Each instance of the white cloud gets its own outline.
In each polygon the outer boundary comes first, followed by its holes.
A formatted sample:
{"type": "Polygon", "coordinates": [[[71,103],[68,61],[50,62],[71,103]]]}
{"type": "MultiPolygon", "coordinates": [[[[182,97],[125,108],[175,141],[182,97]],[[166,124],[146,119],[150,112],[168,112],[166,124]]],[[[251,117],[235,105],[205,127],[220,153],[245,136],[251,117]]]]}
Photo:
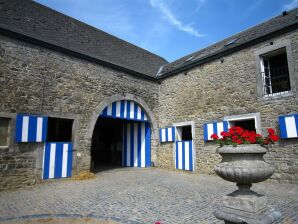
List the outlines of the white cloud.
{"type": "Polygon", "coordinates": [[[293,0],[287,4],[286,4],[282,7],[287,10],[294,9],[292,8],[298,7],[298,0],[293,0]]]}
{"type": "Polygon", "coordinates": [[[174,26],[178,29],[184,32],[188,33],[197,37],[202,37],[205,36],[191,26],[189,25],[184,24],[176,18],[169,8],[161,1],[159,0],[150,0],[150,3],[152,7],[159,9],[167,20],[174,26]]]}

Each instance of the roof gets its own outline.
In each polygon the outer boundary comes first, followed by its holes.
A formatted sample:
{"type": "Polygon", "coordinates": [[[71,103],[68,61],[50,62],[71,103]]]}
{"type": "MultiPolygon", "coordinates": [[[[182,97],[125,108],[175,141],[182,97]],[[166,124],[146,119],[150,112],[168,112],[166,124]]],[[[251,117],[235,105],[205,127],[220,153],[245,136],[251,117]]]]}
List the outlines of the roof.
{"type": "Polygon", "coordinates": [[[164,78],[178,73],[207,62],[239,50],[247,46],[255,44],[264,40],[274,35],[278,35],[280,32],[284,32],[288,30],[293,30],[298,28],[298,8],[297,8],[287,12],[284,12],[280,15],[260,24],[227,38],[210,46],[188,55],[166,65],[159,71],[158,76],[160,78],[164,78]]]}
{"type": "Polygon", "coordinates": [[[0,0],[0,33],[8,35],[53,49],[111,67],[148,80],[157,81],[213,60],[258,43],[270,38],[298,28],[298,8],[292,10],[232,36],[205,48],[181,58],[171,63],[169,63],[161,57],[100,30],[30,0],[0,0]]]}
{"type": "Polygon", "coordinates": [[[106,65],[116,65],[117,68],[124,68],[124,70],[129,72],[147,76],[154,77],[158,71],[160,67],[168,62],[163,58],[143,49],[118,38],[79,21],[51,9],[35,2],[27,0],[0,0],[0,27],[1,31],[7,34],[21,34],[24,38],[27,37],[37,40],[41,43],[45,43],[49,46],[58,46],[70,52],[75,52],[93,59],[102,62],[106,65]]]}

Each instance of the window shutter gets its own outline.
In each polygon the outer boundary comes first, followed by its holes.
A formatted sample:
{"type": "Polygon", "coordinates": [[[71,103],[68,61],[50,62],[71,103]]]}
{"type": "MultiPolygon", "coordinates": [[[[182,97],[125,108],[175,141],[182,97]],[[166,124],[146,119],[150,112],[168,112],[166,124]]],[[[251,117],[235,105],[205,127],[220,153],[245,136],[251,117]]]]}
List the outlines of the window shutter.
{"type": "Polygon", "coordinates": [[[169,127],[167,128],[161,128],[160,131],[160,142],[171,142],[175,141],[175,127],[169,127]]]}
{"type": "Polygon", "coordinates": [[[287,115],[279,116],[280,137],[281,138],[285,139],[288,138],[297,138],[298,136],[298,114],[294,114],[290,115],[287,115]]]}
{"type": "Polygon", "coordinates": [[[212,140],[211,137],[211,135],[215,133],[216,134],[220,137],[220,133],[224,131],[228,131],[228,122],[226,121],[221,121],[223,122],[218,122],[208,123],[204,124],[204,141],[207,141],[212,140]]]}
{"type": "Polygon", "coordinates": [[[27,115],[17,114],[16,119],[16,136],[15,138],[16,142],[42,142],[46,141],[48,117],[29,115],[27,115]]]}

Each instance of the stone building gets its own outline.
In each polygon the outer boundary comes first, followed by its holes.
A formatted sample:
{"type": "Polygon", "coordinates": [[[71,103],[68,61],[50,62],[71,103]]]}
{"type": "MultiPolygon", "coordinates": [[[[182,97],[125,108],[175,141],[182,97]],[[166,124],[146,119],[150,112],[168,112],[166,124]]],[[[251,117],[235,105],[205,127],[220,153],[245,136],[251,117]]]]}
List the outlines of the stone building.
{"type": "Polygon", "coordinates": [[[277,145],[270,147],[265,160],[276,168],[272,179],[284,182],[298,183],[298,141],[297,137],[298,117],[297,91],[298,85],[298,35],[297,31],[298,9],[291,10],[265,22],[171,63],[162,58],[147,51],[32,1],[8,0],[0,0],[0,183],[0,189],[11,188],[34,184],[42,179],[69,177],[78,170],[96,170],[102,165],[145,167],[156,166],[168,169],[181,169],[196,173],[213,173],[213,167],[220,159],[215,151],[217,146],[208,140],[211,132],[218,132],[236,124],[263,134],[269,126],[275,128],[282,137],[277,145]]]}

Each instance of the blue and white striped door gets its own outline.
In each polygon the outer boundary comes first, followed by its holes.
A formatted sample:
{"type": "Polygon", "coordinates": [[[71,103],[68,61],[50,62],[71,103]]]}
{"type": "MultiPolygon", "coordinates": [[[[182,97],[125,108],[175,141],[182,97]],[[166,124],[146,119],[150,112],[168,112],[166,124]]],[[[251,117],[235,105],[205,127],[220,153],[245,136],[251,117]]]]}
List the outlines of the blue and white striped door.
{"type": "Polygon", "coordinates": [[[151,135],[150,124],[147,122],[142,122],[138,123],[128,123],[124,125],[123,130],[123,148],[122,153],[123,151],[122,159],[123,157],[122,165],[128,167],[147,167],[151,166],[151,135]]]}
{"type": "Polygon", "coordinates": [[[50,179],[55,178],[71,177],[72,165],[72,147],[73,147],[72,143],[54,142],[47,142],[45,145],[44,149],[43,170],[43,174],[42,179],[50,179]]]}
{"type": "Polygon", "coordinates": [[[106,107],[104,109],[100,115],[102,117],[118,118],[127,120],[144,121],[148,121],[147,115],[146,114],[143,108],[137,103],[133,101],[127,100],[120,100],[122,101],[118,101],[114,102],[106,107]]]}
{"type": "Polygon", "coordinates": [[[191,141],[176,141],[176,147],[175,151],[176,161],[175,160],[176,165],[176,169],[192,171],[193,169],[193,142],[191,141]]]}

